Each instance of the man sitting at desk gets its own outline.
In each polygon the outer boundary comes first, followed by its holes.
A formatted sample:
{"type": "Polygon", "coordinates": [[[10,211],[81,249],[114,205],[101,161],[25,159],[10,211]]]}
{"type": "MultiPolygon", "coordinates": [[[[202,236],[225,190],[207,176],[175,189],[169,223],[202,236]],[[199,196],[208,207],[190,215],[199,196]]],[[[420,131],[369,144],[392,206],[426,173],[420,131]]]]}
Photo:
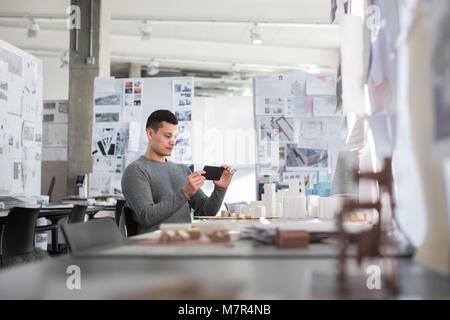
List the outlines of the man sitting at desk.
{"type": "Polygon", "coordinates": [[[127,206],[133,210],[134,219],[138,224],[138,234],[157,230],[160,223],[191,223],[191,206],[195,211],[195,215],[216,215],[220,208],[227,189],[234,173],[230,166],[223,165],[224,170],[220,180],[214,182],[215,186],[211,196],[207,197],[200,188],[205,183],[204,171],[191,172],[185,165],[167,161],[166,156],[170,156],[175,145],[178,133],[178,122],[174,114],[167,110],[157,110],[150,115],[147,121],[146,128],[148,143],[146,153],[127,167],[124,172],[121,183],[127,206]]]}

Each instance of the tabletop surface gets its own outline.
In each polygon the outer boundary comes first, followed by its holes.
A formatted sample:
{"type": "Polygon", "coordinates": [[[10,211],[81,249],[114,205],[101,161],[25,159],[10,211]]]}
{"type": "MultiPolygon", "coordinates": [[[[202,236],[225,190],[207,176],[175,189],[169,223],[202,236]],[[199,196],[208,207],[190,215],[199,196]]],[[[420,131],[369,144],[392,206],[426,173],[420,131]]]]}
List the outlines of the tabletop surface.
{"type": "MultiPolygon", "coordinates": [[[[39,209],[40,211],[39,217],[48,217],[56,215],[64,215],[69,216],[70,212],[73,207],[73,204],[57,204],[53,205],[45,205],[36,207],[36,209],[39,209]]],[[[107,210],[108,211],[115,210],[115,205],[89,205],[86,210],[87,214],[95,213],[99,211],[107,210]]],[[[4,218],[8,216],[10,209],[0,209],[0,218],[4,218]]]]}
{"type": "MultiPolygon", "coordinates": [[[[268,258],[253,259],[247,258],[232,259],[228,258],[175,258],[99,257],[84,257],[64,256],[0,271],[0,299],[139,299],[143,298],[218,299],[323,299],[346,298],[390,298],[384,292],[364,288],[368,277],[354,276],[358,287],[353,296],[341,295],[337,280],[339,267],[336,259],[268,258]],[[67,283],[71,275],[68,271],[68,266],[78,266],[80,273],[80,290],[68,290],[67,283]]],[[[448,278],[433,272],[409,259],[398,260],[400,293],[393,298],[419,299],[424,298],[450,299],[450,286],[448,278]]]]}
{"type": "MultiPolygon", "coordinates": [[[[256,244],[250,240],[235,240],[232,245],[198,245],[194,246],[140,245],[139,242],[159,237],[159,231],[128,238],[121,245],[99,248],[71,255],[62,256],[11,268],[0,270],[0,299],[157,299],[161,298],[176,299],[326,299],[345,298],[450,299],[450,282],[448,278],[431,270],[412,259],[371,260],[359,265],[353,257],[355,248],[350,250],[347,265],[349,284],[353,289],[347,295],[342,293],[338,284],[339,266],[337,256],[340,248],[331,244],[310,244],[307,248],[284,249],[256,244]],[[381,276],[390,275],[389,270],[396,270],[400,292],[392,296],[385,290],[368,290],[367,285],[367,267],[375,264],[381,267],[381,276]],[[67,284],[71,275],[68,266],[79,266],[81,290],[67,288],[67,284]]],[[[252,222],[241,221],[233,225],[239,227],[232,232],[246,226],[252,222]]]]}

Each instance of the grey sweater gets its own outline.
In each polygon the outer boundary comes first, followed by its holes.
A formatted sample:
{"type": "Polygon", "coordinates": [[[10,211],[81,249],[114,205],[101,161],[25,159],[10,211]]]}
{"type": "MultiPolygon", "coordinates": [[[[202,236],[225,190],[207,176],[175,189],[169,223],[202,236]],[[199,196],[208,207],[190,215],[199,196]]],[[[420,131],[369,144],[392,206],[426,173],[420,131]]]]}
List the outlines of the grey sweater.
{"type": "Polygon", "coordinates": [[[188,199],[182,190],[188,175],[192,173],[185,165],[167,161],[165,163],[152,160],[142,156],[133,162],[126,168],[121,180],[122,190],[126,200],[126,206],[130,207],[133,211],[134,219],[138,224],[138,233],[143,233],[153,231],[159,229],[159,224],[164,223],[191,223],[191,206],[194,210],[196,215],[216,215],[220,208],[226,192],[226,190],[216,186],[210,197],[207,197],[200,188],[192,197],[188,199]]]}

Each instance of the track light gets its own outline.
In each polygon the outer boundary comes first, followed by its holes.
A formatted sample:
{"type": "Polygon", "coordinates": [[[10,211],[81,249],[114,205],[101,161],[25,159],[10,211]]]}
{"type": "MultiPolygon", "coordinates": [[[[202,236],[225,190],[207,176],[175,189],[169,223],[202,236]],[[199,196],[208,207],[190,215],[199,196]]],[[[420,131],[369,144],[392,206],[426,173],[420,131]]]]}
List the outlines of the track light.
{"type": "Polygon", "coordinates": [[[150,64],[147,67],[147,74],[150,75],[154,75],[158,74],[160,70],[159,69],[159,63],[157,61],[153,60],[152,60],[150,64]]]}
{"type": "Polygon", "coordinates": [[[69,52],[65,51],[65,53],[64,51],[60,57],[61,63],[60,68],[62,68],[67,65],[69,65],[69,52]]]}
{"type": "Polygon", "coordinates": [[[237,63],[233,63],[231,67],[231,79],[238,80],[239,80],[241,76],[240,72],[240,68],[235,64],[237,63]]]}
{"type": "Polygon", "coordinates": [[[253,27],[251,28],[250,33],[250,37],[253,44],[258,45],[262,43],[261,35],[261,31],[258,29],[258,25],[255,23],[253,27]]]}
{"type": "Polygon", "coordinates": [[[141,35],[141,40],[145,41],[149,41],[151,39],[152,35],[152,26],[151,26],[149,21],[145,21],[145,23],[140,27],[141,35]]]}
{"type": "Polygon", "coordinates": [[[39,25],[35,22],[33,18],[29,18],[29,22],[27,28],[27,34],[28,38],[36,38],[39,31],[39,25]]]}

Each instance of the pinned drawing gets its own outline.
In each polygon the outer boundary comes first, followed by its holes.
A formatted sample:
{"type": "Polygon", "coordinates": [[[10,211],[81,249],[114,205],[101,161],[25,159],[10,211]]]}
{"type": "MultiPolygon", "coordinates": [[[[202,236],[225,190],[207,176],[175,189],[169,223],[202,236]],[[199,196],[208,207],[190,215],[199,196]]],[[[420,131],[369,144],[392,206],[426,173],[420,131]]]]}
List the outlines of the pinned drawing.
{"type": "Polygon", "coordinates": [[[94,128],[93,136],[92,155],[94,156],[105,155],[125,155],[126,153],[129,136],[129,129],[127,123],[120,123],[122,124],[106,125],[96,125],[94,128]]]}

